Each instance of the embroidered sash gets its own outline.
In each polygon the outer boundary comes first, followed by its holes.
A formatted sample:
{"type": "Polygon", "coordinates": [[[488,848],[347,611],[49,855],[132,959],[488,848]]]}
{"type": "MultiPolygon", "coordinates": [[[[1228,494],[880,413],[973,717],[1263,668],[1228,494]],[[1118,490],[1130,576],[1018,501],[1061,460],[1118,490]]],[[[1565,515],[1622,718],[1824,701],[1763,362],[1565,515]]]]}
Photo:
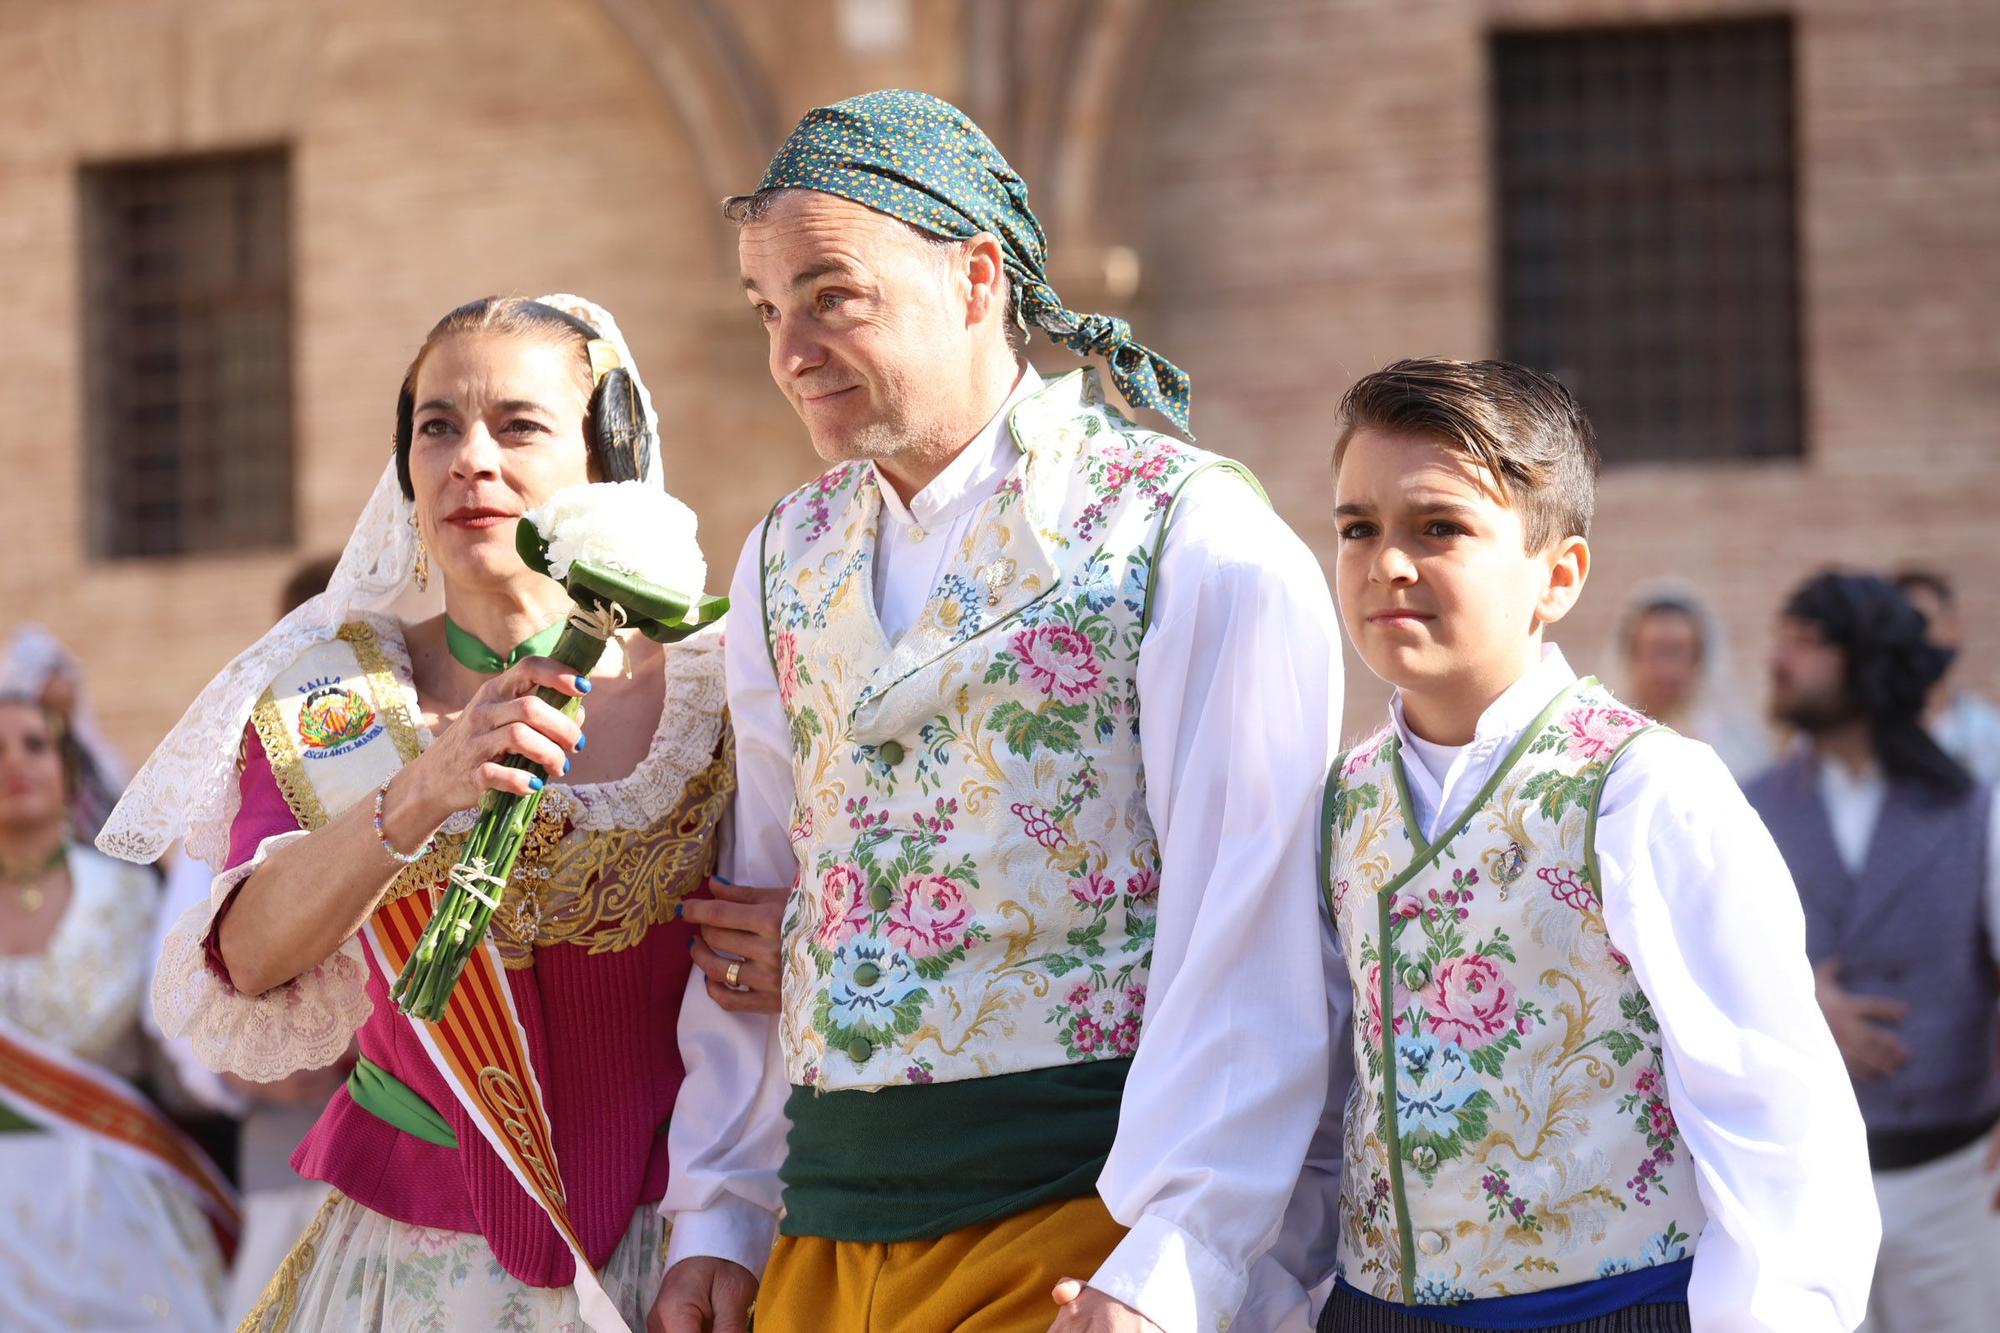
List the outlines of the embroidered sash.
{"type": "Polygon", "coordinates": [[[0,1103],[19,1117],[54,1134],[79,1136],[132,1162],[189,1195],[209,1219],[226,1262],[232,1261],[242,1222],[236,1194],[206,1154],[124,1081],[0,1018],[0,1103]]]}
{"type": "MultiPolygon", "coordinates": [[[[368,624],[353,621],[335,638],[313,647],[277,676],[253,711],[253,720],[283,794],[301,826],[311,831],[372,793],[378,785],[419,753],[418,734],[403,682],[391,671],[368,624]]],[[[549,1120],[521,1022],[491,935],[472,957],[440,1023],[406,1019],[434,1065],[474,1124],[524,1190],[539,1204],[572,1253],[580,1315],[595,1333],[630,1333],[589,1262],[570,1218],[549,1120]]],[[[398,975],[442,897],[439,884],[383,902],[361,933],[386,976],[398,975]]]]}

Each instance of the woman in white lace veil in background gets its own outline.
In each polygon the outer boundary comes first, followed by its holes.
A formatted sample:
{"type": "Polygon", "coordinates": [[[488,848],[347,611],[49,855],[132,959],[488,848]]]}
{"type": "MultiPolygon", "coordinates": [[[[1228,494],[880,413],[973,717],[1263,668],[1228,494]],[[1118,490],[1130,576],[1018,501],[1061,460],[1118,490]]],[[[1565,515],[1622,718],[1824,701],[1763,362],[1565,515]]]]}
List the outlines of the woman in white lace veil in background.
{"type": "Polygon", "coordinates": [[[1652,718],[1693,739],[1712,746],[1733,776],[1742,781],[1762,771],[1773,758],[1768,732],[1759,719],[1752,690],[1734,668],[1720,619],[1692,585],[1676,579],[1643,583],[1628,599],[1618,627],[1619,695],[1652,718]]]}
{"type": "Polygon", "coordinates": [[[0,694],[33,698],[60,720],[81,762],[75,777],[71,821],[85,840],[94,837],[116,802],[130,773],[124,758],[103,731],[88,700],[81,664],[72,652],[40,624],[23,624],[14,634],[0,660],[0,694]]]}
{"type": "Polygon", "coordinates": [[[215,1171],[132,1085],[146,1063],[139,1017],[159,886],[150,870],[110,859],[80,842],[70,822],[81,751],[65,736],[63,719],[36,694],[0,693],[0,1327],[18,1333],[65,1329],[156,1329],[166,1333],[210,1333],[220,1316],[223,1238],[233,1233],[233,1203],[215,1171]]]}
{"type": "MultiPolygon", "coordinates": [[[[99,842],[116,855],[148,861],[177,836],[219,873],[209,899],[174,927],[153,994],[164,1031],[189,1037],[205,1062],[260,1081],[334,1061],[358,1032],[361,1061],[293,1159],[301,1174],[331,1184],[330,1201],[274,1276],[246,1329],[640,1328],[668,1261],[659,1212],[683,1057],[703,1058],[702,1022],[727,1021],[699,989],[695,940],[677,905],[704,885],[733,783],[718,634],[663,647],[631,631],[616,633],[587,680],[542,657],[571,606],[561,586],[523,566],[513,546],[519,514],[583,480],[661,480],[656,417],[611,315],[578,297],[478,300],[447,315],[426,338],[402,385],[395,448],[326,592],[302,605],[220,673],[137,777],[99,842]],[[480,951],[439,1024],[404,1017],[388,1000],[397,931],[427,919],[486,789],[526,792],[535,778],[498,762],[513,753],[543,765],[549,786],[488,938],[497,960],[479,975],[480,951]],[[537,685],[588,701],[576,723],[532,696],[537,685]],[[705,1008],[692,1029],[676,1033],[684,997],[705,1008]]],[[[752,961],[730,973],[740,987],[776,988],[776,968],[752,961]]]]}

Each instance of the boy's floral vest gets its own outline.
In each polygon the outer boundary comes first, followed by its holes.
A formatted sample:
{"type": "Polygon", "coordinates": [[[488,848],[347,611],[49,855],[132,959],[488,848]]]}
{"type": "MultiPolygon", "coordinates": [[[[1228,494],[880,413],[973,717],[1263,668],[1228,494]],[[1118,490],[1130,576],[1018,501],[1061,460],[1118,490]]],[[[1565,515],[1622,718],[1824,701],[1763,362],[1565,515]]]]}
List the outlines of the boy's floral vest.
{"type": "Polygon", "coordinates": [[[1706,1222],[1692,1167],[1668,1105],[1658,1024],[1628,962],[1608,938],[1592,838],[1605,779],[1622,748],[1654,726],[1589,679],[1560,695],[1523,735],[1489,786],[1428,845],[1409,813],[1398,740],[1388,727],[1338,761],[1328,784],[1325,833],[1331,906],[1355,989],[1355,1079],[1346,1110],[1339,1263],[1343,1280],[1380,1298],[1411,1304],[1446,1304],[1564,1286],[1690,1257],[1706,1222]],[[1393,1034],[1393,1057],[1384,1062],[1384,1014],[1393,1034]]]}
{"type": "Polygon", "coordinates": [[[868,463],[841,465],[779,503],[766,524],[762,564],[765,624],[792,743],[796,799],[792,837],[801,875],[785,921],[783,1046],[791,1084],[849,1090],[984,1077],[1132,1055],[1138,1039],[1154,933],[1160,857],[1145,803],[1136,678],[1154,558],[1174,495],[1213,457],[1139,428],[1104,405],[1094,371],[1076,371],[1017,405],[1007,423],[1024,457],[979,515],[917,620],[894,645],[885,640],[872,595],[881,496],[868,463]]]}

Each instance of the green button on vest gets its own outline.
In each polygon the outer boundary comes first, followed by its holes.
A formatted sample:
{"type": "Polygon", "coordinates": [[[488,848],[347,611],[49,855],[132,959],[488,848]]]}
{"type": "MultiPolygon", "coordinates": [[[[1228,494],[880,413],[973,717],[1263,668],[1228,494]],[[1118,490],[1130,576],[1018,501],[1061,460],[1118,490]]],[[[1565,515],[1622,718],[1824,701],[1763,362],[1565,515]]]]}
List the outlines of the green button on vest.
{"type": "Polygon", "coordinates": [[[856,966],[853,973],[853,980],[856,985],[862,987],[873,987],[880,979],[880,969],[875,963],[863,962],[856,966]]]}
{"type": "Polygon", "coordinates": [[[847,1049],[848,1057],[857,1064],[865,1064],[872,1055],[874,1050],[873,1044],[865,1038],[856,1037],[850,1042],[847,1049]]]}
{"type": "Polygon", "coordinates": [[[891,905],[893,895],[889,886],[885,883],[878,882],[870,887],[868,891],[868,900],[872,909],[876,911],[887,911],[891,905]]]}
{"type": "Polygon", "coordinates": [[[891,740],[883,743],[877,748],[877,757],[886,764],[893,767],[900,764],[905,756],[904,747],[898,742],[891,740]]]}

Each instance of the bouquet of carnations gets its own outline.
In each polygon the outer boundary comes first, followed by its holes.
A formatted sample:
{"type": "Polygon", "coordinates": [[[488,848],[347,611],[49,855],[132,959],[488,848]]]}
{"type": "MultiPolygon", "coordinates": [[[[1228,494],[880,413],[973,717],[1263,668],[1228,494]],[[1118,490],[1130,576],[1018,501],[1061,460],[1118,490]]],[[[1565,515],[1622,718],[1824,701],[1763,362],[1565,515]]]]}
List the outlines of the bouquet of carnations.
{"type": "MultiPolygon", "coordinates": [[[[561,582],[577,605],[549,656],[586,677],[616,630],[628,626],[663,644],[677,641],[718,620],[729,606],[726,598],[702,595],[706,574],[692,511],[655,484],[639,481],[587,483],[565,489],[523,517],[517,528],[516,547],[528,566],[561,582]]],[[[433,1022],[439,1021],[470,955],[479,947],[502,898],[545,789],[524,795],[488,790],[476,823],[449,878],[449,888],[392,989],[392,998],[402,1012],[433,1022]]],[[[536,691],[541,700],[573,716],[581,701],[545,688],[536,691]]],[[[543,767],[517,755],[505,763],[546,779],[543,767]]]]}

